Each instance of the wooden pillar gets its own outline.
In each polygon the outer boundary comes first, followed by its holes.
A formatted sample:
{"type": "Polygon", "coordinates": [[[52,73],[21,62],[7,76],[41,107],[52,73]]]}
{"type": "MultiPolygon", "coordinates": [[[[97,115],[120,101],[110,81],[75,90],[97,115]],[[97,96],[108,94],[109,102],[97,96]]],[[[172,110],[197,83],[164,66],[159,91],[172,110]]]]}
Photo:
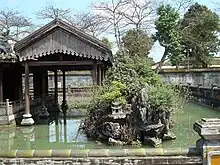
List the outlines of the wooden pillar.
{"type": "Polygon", "coordinates": [[[62,109],[63,113],[64,117],[63,115],[64,121],[64,125],[66,125],[66,115],[68,107],[66,99],[66,84],[65,75],[65,71],[63,71],[63,94],[62,109]]]}
{"type": "Polygon", "coordinates": [[[92,72],[93,85],[97,85],[97,64],[95,63],[93,63],[92,72]]]}
{"type": "Polygon", "coordinates": [[[41,94],[42,99],[42,105],[45,105],[45,85],[46,87],[45,80],[45,72],[42,72],[42,87],[41,85],[42,89],[41,88],[42,94],[41,92],[42,96],[41,94]]]}
{"type": "Polygon", "coordinates": [[[100,85],[101,87],[102,83],[102,70],[101,65],[99,65],[98,70],[98,85],[100,85]]]}
{"type": "Polygon", "coordinates": [[[103,69],[103,80],[105,80],[106,73],[106,69],[104,67],[103,69]]]}
{"type": "Polygon", "coordinates": [[[45,89],[44,91],[45,95],[48,95],[48,72],[46,69],[44,72],[44,77],[43,75],[44,80],[44,84],[46,85],[44,85],[45,89]]]}
{"type": "Polygon", "coordinates": [[[29,68],[27,60],[25,63],[25,115],[24,113],[23,118],[21,122],[21,125],[24,125],[29,126],[34,124],[34,120],[32,119],[32,115],[30,113],[30,101],[29,86],[29,68]]]}
{"type": "Polygon", "coordinates": [[[55,99],[55,103],[58,104],[58,82],[57,71],[58,70],[54,71],[54,82],[55,92],[54,90],[55,94],[54,92],[55,99]]]}
{"type": "Polygon", "coordinates": [[[3,70],[0,70],[0,102],[3,102],[3,70]]]}
{"type": "Polygon", "coordinates": [[[19,78],[21,78],[21,73],[18,71],[17,73],[15,70],[13,74],[12,72],[13,76],[11,78],[12,83],[14,81],[17,83],[13,84],[12,88],[14,92],[11,98],[11,102],[12,100],[14,101],[21,100],[21,90],[20,92],[21,88],[21,81],[23,81],[19,78]]]}
{"type": "Polygon", "coordinates": [[[18,86],[19,90],[18,88],[19,94],[18,98],[19,96],[19,100],[23,100],[23,96],[22,83],[22,74],[23,73],[19,72],[18,84],[20,84],[18,86]]]}
{"type": "Polygon", "coordinates": [[[25,62],[25,114],[30,114],[30,102],[29,87],[29,69],[28,62],[25,62]]]}
{"type": "Polygon", "coordinates": [[[101,75],[102,85],[105,79],[105,69],[102,65],[101,71],[101,75]]]}
{"type": "Polygon", "coordinates": [[[34,95],[35,99],[37,97],[41,97],[42,95],[42,85],[43,73],[42,75],[43,71],[41,70],[35,70],[33,74],[33,79],[34,91],[34,95]]]}
{"type": "Polygon", "coordinates": [[[33,90],[34,94],[34,98],[37,98],[38,96],[39,89],[38,88],[38,84],[39,86],[38,80],[39,80],[36,72],[33,72],[33,88],[34,92],[33,90]]]}
{"type": "Polygon", "coordinates": [[[65,71],[63,71],[63,103],[66,102],[66,86],[65,75],[65,71]]]}

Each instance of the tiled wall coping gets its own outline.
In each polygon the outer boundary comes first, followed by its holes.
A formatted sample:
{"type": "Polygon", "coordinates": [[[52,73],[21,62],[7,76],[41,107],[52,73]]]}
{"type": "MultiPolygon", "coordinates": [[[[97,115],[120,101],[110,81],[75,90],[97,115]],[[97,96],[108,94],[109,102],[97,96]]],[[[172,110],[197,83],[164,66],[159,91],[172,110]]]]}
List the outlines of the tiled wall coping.
{"type": "Polygon", "coordinates": [[[65,149],[45,150],[16,150],[4,151],[0,150],[0,157],[3,158],[22,158],[53,157],[76,157],[80,158],[91,157],[136,157],[157,156],[200,156],[201,154],[200,150],[199,150],[195,148],[159,148],[137,148],[135,149],[65,149]]]}

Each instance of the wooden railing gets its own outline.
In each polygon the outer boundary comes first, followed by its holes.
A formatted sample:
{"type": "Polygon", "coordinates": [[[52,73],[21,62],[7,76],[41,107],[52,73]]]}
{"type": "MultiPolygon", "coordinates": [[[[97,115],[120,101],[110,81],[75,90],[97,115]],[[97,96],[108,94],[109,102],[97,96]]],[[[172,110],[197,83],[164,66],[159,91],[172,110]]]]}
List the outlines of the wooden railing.
{"type": "MultiPolygon", "coordinates": [[[[12,110],[14,114],[24,110],[25,108],[25,100],[20,100],[16,101],[10,102],[10,104],[12,108],[12,110]]],[[[41,105],[42,101],[42,98],[41,97],[37,98],[30,97],[30,104],[33,108],[34,107],[41,105]]],[[[45,97],[45,103],[51,102],[55,100],[55,99],[54,95],[48,95],[46,96],[45,97]]]]}
{"type": "Polygon", "coordinates": [[[11,101],[10,103],[8,99],[6,99],[6,102],[0,102],[0,116],[9,116],[13,114],[13,106],[11,101]]]}
{"type": "MultiPolygon", "coordinates": [[[[79,96],[81,95],[90,96],[92,92],[91,92],[93,88],[94,87],[89,87],[89,86],[87,87],[67,87],[66,90],[66,95],[69,96],[79,96]]],[[[54,90],[56,89],[52,88],[48,88],[48,94],[50,95],[54,95],[54,90]]],[[[33,97],[34,95],[34,89],[32,88],[28,91],[30,91],[30,96],[33,97]]],[[[58,95],[62,95],[63,88],[58,88],[58,95]]],[[[24,98],[24,95],[23,96],[24,98]]]]}
{"type": "Polygon", "coordinates": [[[5,116],[6,114],[6,102],[0,102],[0,116],[5,116]]]}
{"type": "Polygon", "coordinates": [[[17,101],[13,101],[12,104],[13,108],[13,112],[14,114],[22,110],[23,108],[24,110],[25,105],[25,101],[23,100],[19,100],[17,101]]]}

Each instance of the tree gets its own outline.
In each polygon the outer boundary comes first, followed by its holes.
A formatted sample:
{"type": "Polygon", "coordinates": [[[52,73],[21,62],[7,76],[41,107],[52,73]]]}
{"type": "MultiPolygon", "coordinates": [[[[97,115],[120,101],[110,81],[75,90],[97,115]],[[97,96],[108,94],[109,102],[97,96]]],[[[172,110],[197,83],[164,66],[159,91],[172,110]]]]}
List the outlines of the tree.
{"type": "Polygon", "coordinates": [[[95,37],[97,37],[99,36],[106,31],[106,28],[103,23],[103,19],[102,19],[97,15],[91,12],[83,13],[82,13],[74,15],[74,20],[73,18],[72,24],[76,26],[82,30],[90,34],[95,37]]]}
{"type": "MultiPolygon", "coordinates": [[[[106,81],[102,87],[99,87],[90,103],[88,107],[89,112],[88,117],[85,118],[83,128],[87,136],[95,139],[96,140],[101,140],[105,141],[112,138],[117,140],[121,144],[134,144],[135,141],[144,142],[145,137],[149,136],[149,131],[145,131],[147,126],[157,123],[163,124],[163,130],[160,130],[157,136],[151,134],[152,143],[156,146],[158,143],[157,138],[162,139],[165,134],[174,139],[175,137],[170,131],[170,117],[172,113],[180,110],[186,98],[181,95],[185,92],[174,86],[170,85],[165,85],[162,81],[161,77],[152,70],[150,60],[145,56],[137,56],[129,54],[128,51],[118,51],[115,55],[113,66],[113,68],[109,68],[106,81]],[[109,122],[109,116],[115,114],[113,109],[114,103],[120,104],[123,109],[123,114],[126,114],[126,123],[119,123],[114,118],[110,120],[119,126],[120,129],[115,129],[115,127],[111,127],[111,121],[110,124],[109,129],[105,129],[104,125],[109,122]],[[127,105],[130,104],[130,111],[127,110],[127,105]],[[112,136],[112,134],[116,135],[119,131],[119,136],[112,136]]],[[[140,50],[140,48],[135,48],[135,50],[140,50]]],[[[138,47],[141,45],[133,45],[138,47]]],[[[161,139],[159,143],[163,142],[161,139]]]]}
{"type": "Polygon", "coordinates": [[[136,29],[136,32],[137,31],[141,30],[146,31],[153,27],[152,26],[153,21],[155,17],[156,5],[152,2],[154,1],[145,0],[141,1],[131,0],[111,0],[109,3],[109,1],[97,3],[98,4],[93,4],[93,9],[99,16],[103,21],[102,21],[105,28],[108,33],[113,34],[115,38],[115,39],[118,49],[122,49],[122,36],[130,29],[136,29]]]}
{"type": "Polygon", "coordinates": [[[128,31],[122,39],[122,43],[125,50],[126,52],[127,50],[129,54],[133,56],[138,55],[138,56],[144,56],[146,57],[148,53],[152,46],[152,40],[145,32],[141,30],[132,29],[128,31]]]}
{"type": "Polygon", "coordinates": [[[177,12],[181,13],[185,13],[190,6],[194,3],[194,0],[170,0],[170,2],[168,1],[169,2],[168,5],[170,3],[175,8],[177,12]]]}
{"type": "Polygon", "coordinates": [[[147,51],[150,49],[151,45],[151,40],[148,36],[147,34],[142,31],[136,31],[136,29],[132,29],[134,30],[130,30],[124,35],[123,39],[122,50],[124,51],[118,51],[114,56],[114,60],[113,67],[109,70],[108,75],[108,81],[118,81],[124,84],[128,87],[129,91],[128,93],[129,97],[132,97],[136,93],[143,87],[145,83],[154,84],[160,84],[162,83],[159,77],[151,68],[152,62],[147,56],[147,51]],[[138,38],[140,39],[140,40],[138,44],[136,43],[138,38]]]}
{"type": "Polygon", "coordinates": [[[178,32],[178,27],[179,15],[177,11],[169,5],[163,5],[159,7],[157,11],[158,17],[156,21],[155,22],[156,34],[154,35],[154,39],[159,41],[159,42],[165,49],[164,53],[160,62],[156,70],[157,74],[160,71],[161,67],[167,56],[169,57],[172,65],[178,66],[182,59],[182,55],[181,50],[182,52],[180,41],[180,36],[178,32]]]}
{"type": "Polygon", "coordinates": [[[98,15],[94,14],[91,12],[75,13],[77,14],[72,13],[71,9],[70,8],[66,9],[56,7],[55,5],[49,4],[48,5],[44,7],[36,13],[37,18],[40,19],[54,19],[58,18],[63,20],[76,27],[96,37],[103,33],[105,31],[105,27],[103,27],[103,25],[102,21],[99,17],[98,15]]]}
{"type": "Polygon", "coordinates": [[[155,19],[157,5],[156,1],[142,0],[143,1],[131,0],[127,0],[126,9],[128,10],[124,10],[119,13],[119,14],[123,15],[125,24],[125,27],[136,29],[136,31],[142,30],[145,31],[151,29],[152,29],[153,22],[155,19]]]}
{"type": "Polygon", "coordinates": [[[203,67],[207,67],[210,57],[212,56],[219,51],[219,43],[218,35],[217,35],[220,29],[219,26],[219,18],[217,14],[209,9],[205,5],[201,5],[197,3],[193,4],[184,15],[183,19],[181,20],[180,27],[182,39],[182,44],[184,47],[184,52],[188,53],[189,57],[193,57],[196,59],[197,65],[202,65],[203,67]]]}
{"type": "Polygon", "coordinates": [[[121,33],[123,28],[122,27],[122,22],[123,16],[120,14],[118,14],[124,10],[125,10],[125,5],[128,3],[124,0],[112,0],[109,2],[101,2],[97,4],[92,4],[93,8],[93,10],[97,12],[98,17],[102,19],[102,21],[104,24],[109,33],[114,34],[115,40],[118,48],[120,49],[121,43],[121,33]]]}
{"type": "Polygon", "coordinates": [[[112,42],[110,42],[108,38],[104,37],[102,38],[102,42],[106,44],[109,48],[110,49],[112,49],[112,42]]]}
{"type": "Polygon", "coordinates": [[[54,19],[59,18],[65,20],[67,20],[68,22],[69,16],[70,12],[71,14],[71,9],[67,8],[69,9],[64,9],[56,7],[55,5],[49,4],[48,5],[44,7],[40,10],[37,12],[36,13],[37,18],[40,19],[54,19]]]}
{"type": "Polygon", "coordinates": [[[3,9],[1,10],[0,11],[0,27],[1,31],[6,31],[8,32],[10,37],[18,39],[25,34],[27,34],[31,32],[27,29],[34,25],[30,22],[30,19],[22,15],[21,14],[19,11],[12,9],[3,9]]]}
{"type": "Polygon", "coordinates": [[[213,2],[213,5],[215,6],[215,10],[219,16],[220,14],[220,3],[218,2],[213,2]]]}

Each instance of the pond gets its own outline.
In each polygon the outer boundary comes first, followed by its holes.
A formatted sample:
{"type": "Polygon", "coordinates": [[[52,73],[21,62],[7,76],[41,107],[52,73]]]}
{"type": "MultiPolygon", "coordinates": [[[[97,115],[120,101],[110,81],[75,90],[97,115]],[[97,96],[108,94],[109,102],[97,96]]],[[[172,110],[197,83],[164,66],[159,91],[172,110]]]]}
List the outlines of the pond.
{"type": "MultiPolygon", "coordinates": [[[[67,119],[65,125],[63,119],[53,120],[47,124],[37,124],[33,126],[29,127],[24,127],[16,126],[8,128],[0,128],[0,150],[23,149],[73,149],[96,148],[105,148],[110,147],[104,144],[99,144],[92,140],[87,139],[85,135],[77,131],[79,127],[82,119],[78,118],[74,119],[67,119]]],[[[199,137],[192,127],[194,122],[202,118],[207,117],[220,117],[220,112],[194,104],[189,103],[185,105],[184,110],[177,113],[173,115],[173,119],[175,123],[173,130],[177,137],[177,139],[172,141],[164,142],[161,147],[168,148],[181,147],[185,147],[195,146],[196,141],[199,137]]],[[[141,146],[149,148],[151,146],[141,146]]]]}

